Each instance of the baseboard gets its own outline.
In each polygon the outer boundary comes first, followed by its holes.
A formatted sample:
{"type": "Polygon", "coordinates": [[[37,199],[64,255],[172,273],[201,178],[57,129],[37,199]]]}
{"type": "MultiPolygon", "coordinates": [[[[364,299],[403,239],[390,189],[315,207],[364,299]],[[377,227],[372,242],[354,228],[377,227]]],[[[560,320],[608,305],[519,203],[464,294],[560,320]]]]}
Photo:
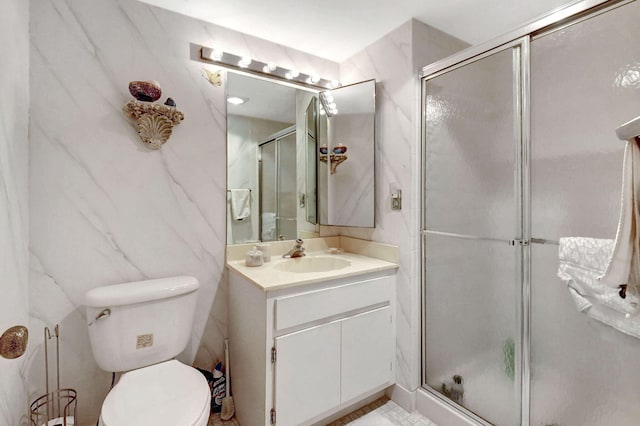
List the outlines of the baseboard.
{"type": "Polygon", "coordinates": [[[411,391],[397,384],[387,389],[386,393],[389,398],[406,411],[410,413],[416,410],[416,391],[411,391]]]}
{"type": "Polygon", "coordinates": [[[416,408],[418,412],[440,426],[481,426],[487,423],[482,423],[474,421],[456,410],[435,396],[429,393],[420,387],[416,392],[416,408]]]}

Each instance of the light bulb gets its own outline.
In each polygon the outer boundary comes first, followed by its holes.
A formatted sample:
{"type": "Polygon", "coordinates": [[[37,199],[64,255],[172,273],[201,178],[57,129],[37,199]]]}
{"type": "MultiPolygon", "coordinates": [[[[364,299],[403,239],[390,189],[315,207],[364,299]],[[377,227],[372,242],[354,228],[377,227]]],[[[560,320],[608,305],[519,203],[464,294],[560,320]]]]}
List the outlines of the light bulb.
{"type": "Polygon", "coordinates": [[[238,66],[242,68],[246,68],[247,67],[251,64],[252,60],[249,56],[243,56],[239,62],[238,61],[238,66]]]}
{"type": "Polygon", "coordinates": [[[224,54],[225,53],[221,50],[217,49],[213,49],[211,54],[210,56],[212,60],[216,60],[217,61],[221,60],[224,54]]]}

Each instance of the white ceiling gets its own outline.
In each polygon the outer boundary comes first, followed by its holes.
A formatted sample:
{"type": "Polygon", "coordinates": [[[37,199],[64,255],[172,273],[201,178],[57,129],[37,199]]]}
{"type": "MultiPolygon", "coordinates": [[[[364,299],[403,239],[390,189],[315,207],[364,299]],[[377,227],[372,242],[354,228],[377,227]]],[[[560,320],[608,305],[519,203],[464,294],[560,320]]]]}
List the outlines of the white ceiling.
{"type": "Polygon", "coordinates": [[[335,61],[340,62],[353,55],[410,19],[414,18],[472,44],[477,44],[488,40],[573,1],[569,0],[321,0],[221,0],[141,0],[141,1],[271,41],[335,61]]]}

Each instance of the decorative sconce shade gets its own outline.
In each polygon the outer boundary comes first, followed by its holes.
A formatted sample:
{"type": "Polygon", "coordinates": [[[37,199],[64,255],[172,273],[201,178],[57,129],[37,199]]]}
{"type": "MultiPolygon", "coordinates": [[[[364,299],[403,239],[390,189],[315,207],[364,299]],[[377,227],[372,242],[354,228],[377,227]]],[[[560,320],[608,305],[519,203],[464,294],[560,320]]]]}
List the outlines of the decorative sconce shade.
{"type": "Polygon", "coordinates": [[[133,81],[129,83],[129,91],[131,95],[135,98],[140,101],[150,102],[154,102],[159,99],[162,93],[159,83],[155,81],[133,81]]]}
{"type": "Polygon", "coordinates": [[[319,156],[319,160],[324,163],[329,163],[330,165],[331,174],[335,174],[338,166],[348,159],[348,157],[346,154],[348,148],[344,144],[339,143],[331,149],[332,154],[328,154],[329,151],[327,145],[321,145],[319,148],[320,155],[319,156]]]}

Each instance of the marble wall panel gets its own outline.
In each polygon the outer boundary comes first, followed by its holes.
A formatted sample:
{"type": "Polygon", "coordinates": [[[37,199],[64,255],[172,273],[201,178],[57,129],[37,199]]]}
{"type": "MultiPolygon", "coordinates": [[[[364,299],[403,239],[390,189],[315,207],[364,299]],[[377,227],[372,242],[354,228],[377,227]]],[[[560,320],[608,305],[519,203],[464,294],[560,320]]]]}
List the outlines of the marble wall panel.
{"type": "MultiPolygon", "coordinates": [[[[127,281],[183,274],[197,276],[201,285],[192,338],[181,360],[208,367],[222,355],[222,341],[226,333],[226,280],[224,273],[226,230],[226,115],[225,88],[212,86],[201,76],[203,64],[189,60],[189,43],[218,46],[237,54],[244,54],[336,78],[337,64],[275,44],[130,0],[42,0],[31,3],[31,58],[30,188],[31,310],[32,322],[38,331],[45,325],[61,324],[64,346],[63,374],[65,384],[76,388],[80,394],[80,424],[95,422],[102,399],[108,390],[109,378],[93,362],[87,339],[82,301],[84,293],[93,287],[127,281]],[[157,80],[163,88],[163,98],[171,96],[185,115],[184,121],[175,127],[170,141],[158,151],[151,151],[141,144],[135,130],[120,111],[130,97],[126,86],[130,80],[157,80]]],[[[29,359],[29,391],[32,396],[42,392],[41,346],[29,359]]]]}
{"type": "MultiPolygon", "coordinates": [[[[29,36],[29,4],[20,0],[10,0],[4,3],[0,16],[0,90],[0,174],[0,334],[14,325],[29,326],[28,307],[28,176],[27,172],[28,154],[29,58],[28,54],[29,36]]],[[[26,356],[15,359],[0,358],[0,426],[26,425],[28,404],[24,370],[26,356]]]]}

